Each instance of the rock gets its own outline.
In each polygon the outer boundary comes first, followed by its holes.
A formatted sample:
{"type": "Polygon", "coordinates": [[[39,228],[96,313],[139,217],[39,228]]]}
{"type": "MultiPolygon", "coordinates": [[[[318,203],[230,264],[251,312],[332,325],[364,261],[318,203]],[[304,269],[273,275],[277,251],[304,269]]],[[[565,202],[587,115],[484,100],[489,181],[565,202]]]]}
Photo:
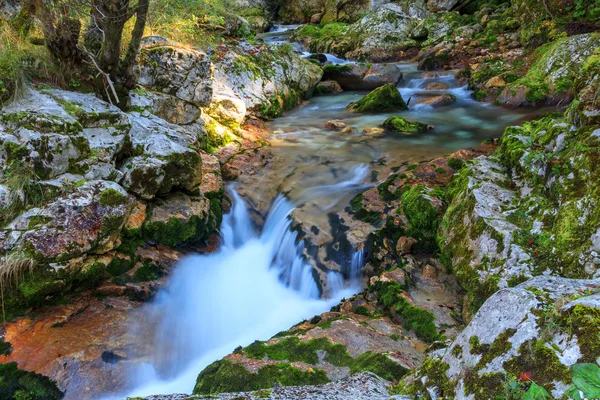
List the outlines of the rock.
{"type": "Polygon", "coordinates": [[[348,135],[356,132],[356,129],[352,127],[348,126],[347,126],[338,132],[343,135],[348,135]]]}
{"type": "Polygon", "coordinates": [[[456,102],[455,96],[451,94],[443,94],[443,95],[421,98],[417,99],[416,104],[428,106],[436,108],[436,107],[440,107],[452,104],[456,102]]]}
{"type": "Polygon", "coordinates": [[[404,135],[410,135],[424,132],[431,128],[430,126],[417,122],[412,122],[405,119],[401,117],[396,116],[392,116],[385,120],[382,126],[390,130],[395,133],[398,133],[404,135]]]}
{"type": "Polygon", "coordinates": [[[324,67],[324,74],[323,76],[325,80],[331,80],[335,81],[345,90],[359,90],[364,89],[363,82],[366,75],[369,70],[369,66],[358,64],[329,64],[324,67]]]}
{"type": "Polygon", "coordinates": [[[347,125],[343,122],[339,120],[329,120],[325,125],[326,128],[329,129],[333,130],[340,131],[347,127],[347,125]]]}
{"type": "Polygon", "coordinates": [[[525,76],[507,85],[498,98],[498,101],[502,104],[513,106],[568,103],[573,99],[572,84],[595,47],[600,43],[600,35],[593,33],[562,38],[546,45],[543,54],[532,65],[525,76]]]}
{"type": "MultiPolygon", "coordinates": [[[[320,67],[312,63],[286,47],[270,46],[263,44],[254,46],[241,41],[236,47],[228,47],[221,55],[214,69],[214,100],[206,111],[216,122],[228,127],[235,124],[239,125],[249,112],[254,112],[266,118],[272,118],[280,114],[283,110],[296,105],[303,98],[310,95],[322,77],[322,71],[320,67]]],[[[211,134],[206,123],[209,131],[209,142],[211,134]]]]}
{"type": "Polygon", "coordinates": [[[436,12],[441,11],[450,11],[457,3],[458,5],[458,0],[428,0],[427,3],[428,8],[432,11],[436,12]]]}
{"type": "Polygon", "coordinates": [[[129,108],[140,111],[142,109],[147,110],[170,123],[180,125],[187,125],[199,120],[202,115],[198,106],[173,96],[158,92],[147,92],[143,93],[135,92],[130,92],[129,97],[129,108]]]}
{"type": "Polygon", "coordinates": [[[398,111],[406,109],[407,107],[399,91],[394,84],[387,84],[374,90],[368,94],[356,103],[351,103],[348,107],[351,111],[364,113],[367,112],[381,112],[398,111]]]}
{"type": "Polygon", "coordinates": [[[376,138],[385,136],[385,130],[381,128],[375,127],[370,127],[363,129],[362,134],[369,137],[374,137],[376,138]]]}
{"type": "Polygon", "coordinates": [[[221,172],[221,166],[217,157],[201,151],[200,155],[202,160],[202,182],[199,188],[200,194],[206,197],[214,196],[222,193],[224,189],[224,185],[221,172]]]}
{"type": "Polygon", "coordinates": [[[213,90],[212,83],[212,64],[209,56],[198,50],[187,49],[176,43],[158,39],[154,37],[150,40],[142,40],[142,49],[138,60],[139,84],[150,89],[174,96],[180,99],[198,106],[206,106],[211,102],[213,90]]]}
{"type": "Polygon", "coordinates": [[[435,391],[442,396],[452,398],[464,398],[475,395],[479,398],[490,398],[504,387],[504,375],[518,376],[525,372],[530,380],[541,386],[554,398],[561,398],[571,384],[573,377],[570,367],[577,363],[594,362],[600,355],[600,351],[597,346],[587,346],[590,341],[596,342],[595,331],[599,325],[597,316],[600,311],[597,294],[589,295],[589,291],[597,291],[600,286],[600,280],[579,280],[548,276],[534,278],[515,287],[501,290],[488,299],[464,330],[448,348],[435,351],[414,374],[408,381],[409,390],[417,395],[424,395],[429,391],[435,391]],[[435,371],[446,371],[441,378],[435,371]],[[485,385],[480,384],[485,378],[485,385]]]}
{"type": "Polygon", "coordinates": [[[18,161],[23,165],[30,168],[40,179],[50,179],[67,172],[71,165],[91,154],[89,144],[83,133],[83,127],[75,118],[65,111],[61,105],[50,96],[28,88],[23,97],[18,101],[12,103],[2,109],[0,113],[0,165],[4,171],[14,161],[18,161]]]}
{"type": "Polygon", "coordinates": [[[431,71],[440,70],[444,68],[449,62],[449,58],[447,54],[438,54],[432,55],[427,56],[420,61],[418,65],[419,70],[431,71]]]}
{"type": "Polygon", "coordinates": [[[220,224],[220,216],[216,219],[211,213],[211,202],[206,196],[194,197],[178,192],[173,192],[163,202],[154,206],[142,229],[144,237],[158,244],[174,247],[189,246],[206,239],[220,224]]]}
{"type": "Polygon", "coordinates": [[[321,21],[323,17],[324,14],[322,13],[319,13],[312,15],[310,19],[310,23],[313,24],[318,25],[321,21]]]}
{"type": "Polygon", "coordinates": [[[32,208],[15,219],[5,228],[11,239],[0,238],[0,252],[6,252],[15,249],[26,248],[31,255],[41,262],[65,261],[86,253],[101,254],[111,250],[117,245],[121,229],[127,220],[133,204],[131,197],[117,183],[102,181],[87,182],[70,194],[39,208],[32,208]]]}
{"type": "Polygon", "coordinates": [[[401,255],[407,254],[411,252],[413,246],[417,243],[416,239],[409,237],[403,236],[398,239],[398,241],[396,245],[396,254],[400,256],[401,255]]]}
{"type": "Polygon", "coordinates": [[[402,78],[402,73],[396,65],[390,64],[373,64],[369,69],[363,78],[362,87],[356,89],[360,89],[371,90],[386,84],[390,84],[397,85],[402,78]]]}
{"type": "Polygon", "coordinates": [[[489,79],[484,85],[485,89],[492,89],[505,87],[507,83],[501,78],[501,77],[497,76],[489,79]]]}
{"type": "Polygon", "coordinates": [[[432,82],[430,83],[424,83],[423,86],[424,84],[426,90],[441,91],[446,90],[448,89],[448,85],[444,83],[440,82],[432,82]]]}
{"type": "Polygon", "coordinates": [[[316,53],[314,54],[310,54],[307,58],[308,60],[312,60],[317,62],[321,65],[323,65],[327,63],[328,62],[327,57],[325,54],[321,53],[316,53]]]}
{"type": "Polygon", "coordinates": [[[317,85],[316,92],[319,94],[323,94],[340,93],[344,91],[338,82],[333,80],[325,80],[327,81],[322,81],[317,85]]]}
{"type": "Polygon", "coordinates": [[[129,190],[146,199],[150,199],[157,195],[168,193],[174,187],[180,186],[192,191],[197,189],[201,181],[201,158],[198,152],[190,147],[197,143],[197,138],[189,131],[177,125],[170,124],[163,120],[151,115],[147,116],[134,112],[129,115],[131,126],[130,134],[132,147],[137,156],[128,159],[121,168],[124,176],[121,182],[129,190]]]}
{"type": "MultiPolygon", "coordinates": [[[[270,389],[247,392],[231,393],[222,393],[211,397],[216,400],[232,400],[242,398],[250,400],[257,400],[262,398],[281,399],[298,399],[329,400],[345,400],[351,398],[355,400],[387,400],[391,397],[386,393],[387,389],[387,382],[369,372],[362,372],[362,373],[323,385],[276,387],[270,389]]],[[[161,395],[146,397],[145,400],[190,400],[195,397],[183,394],[174,394],[165,396],[161,395]]],[[[397,400],[409,400],[410,398],[406,396],[392,396],[397,400]]]]}

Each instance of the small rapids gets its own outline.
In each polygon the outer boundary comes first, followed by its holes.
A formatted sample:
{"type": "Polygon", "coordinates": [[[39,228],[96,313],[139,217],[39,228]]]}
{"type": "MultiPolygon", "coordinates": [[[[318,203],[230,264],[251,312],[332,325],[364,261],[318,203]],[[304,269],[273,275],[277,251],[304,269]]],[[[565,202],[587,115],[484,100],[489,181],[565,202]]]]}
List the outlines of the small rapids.
{"type": "MultiPolygon", "coordinates": [[[[291,221],[290,215],[296,205],[280,194],[273,203],[261,232],[257,233],[250,218],[246,203],[232,188],[229,193],[234,203],[230,212],[224,216],[221,228],[221,242],[217,253],[190,256],[179,263],[166,287],[159,293],[155,301],[144,310],[145,316],[158,323],[155,327],[153,356],[137,368],[132,378],[134,390],[126,396],[141,396],[177,393],[191,393],[198,374],[204,367],[228,354],[240,345],[247,345],[256,340],[265,340],[303,320],[328,310],[342,299],[359,291],[362,263],[362,251],[356,252],[349,267],[350,281],[345,281],[341,273],[330,272],[328,286],[334,289],[328,299],[322,299],[311,267],[302,256],[303,242],[298,240],[296,232],[290,230],[291,221]]],[[[368,168],[362,165],[360,172],[343,177],[349,179],[328,187],[321,187],[309,192],[301,199],[304,203],[325,194],[353,191],[361,188],[360,182],[366,175],[368,168]]]]}

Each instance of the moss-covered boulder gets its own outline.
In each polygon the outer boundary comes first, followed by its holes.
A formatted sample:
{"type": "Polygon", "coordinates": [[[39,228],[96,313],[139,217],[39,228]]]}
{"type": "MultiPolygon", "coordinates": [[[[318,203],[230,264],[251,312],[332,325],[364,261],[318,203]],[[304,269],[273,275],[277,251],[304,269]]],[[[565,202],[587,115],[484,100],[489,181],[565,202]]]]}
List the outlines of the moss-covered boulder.
{"type": "Polygon", "coordinates": [[[595,127],[577,128],[562,119],[547,117],[521,126],[507,128],[500,142],[500,148],[494,157],[479,158],[460,170],[447,190],[448,208],[442,219],[439,243],[447,262],[452,268],[462,286],[468,291],[471,305],[475,310],[488,297],[500,288],[514,285],[530,277],[549,272],[559,276],[578,278],[593,277],[600,267],[598,233],[600,215],[595,205],[600,200],[597,172],[599,138],[595,127]]]}
{"type": "Polygon", "coordinates": [[[596,33],[576,35],[560,39],[542,46],[535,51],[536,60],[529,69],[524,77],[518,79],[506,87],[498,98],[499,103],[514,106],[542,104],[556,104],[560,102],[569,102],[574,98],[573,83],[587,59],[600,44],[600,35],[596,33]]]}
{"type": "Polygon", "coordinates": [[[425,124],[418,122],[413,122],[409,121],[404,118],[396,116],[392,116],[385,120],[382,126],[396,133],[403,135],[411,135],[424,132],[431,128],[431,127],[425,124]]]}
{"type": "Polygon", "coordinates": [[[151,206],[147,220],[142,227],[142,234],[145,239],[161,245],[173,247],[179,247],[197,244],[208,238],[210,234],[216,232],[221,223],[222,213],[219,199],[212,199],[202,196],[192,197],[180,192],[171,193],[165,200],[159,200],[151,206]]]}
{"type": "Polygon", "coordinates": [[[402,97],[399,91],[394,84],[387,84],[374,90],[358,101],[349,105],[348,108],[354,112],[365,113],[373,113],[382,112],[399,111],[407,109],[407,106],[402,97]]]}
{"type": "Polygon", "coordinates": [[[598,331],[600,324],[599,280],[579,280],[551,277],[537,277],[514,288],[502,290],[487,300],[466,328],[449,347],[433,352],[406,381],[407,385],[401,391],[417,399],[434,391],[442,398],[465,398],[471,396],[476,399],[492,399],[507,387],[507,379],[518,396],[534,390],[547,396],[538,398],[561,398],[573,385],[574,371],[583,363],[595,363],[600,354],[598,331]]]}
{"type": "Polygon", "coordinates": [[[0,364],[0,398],[7,399],[61,400],[65,395],[57,387],[55,383],[50,379],[37,373],[20,370],[15,362],[12,363],[0,364]]]}

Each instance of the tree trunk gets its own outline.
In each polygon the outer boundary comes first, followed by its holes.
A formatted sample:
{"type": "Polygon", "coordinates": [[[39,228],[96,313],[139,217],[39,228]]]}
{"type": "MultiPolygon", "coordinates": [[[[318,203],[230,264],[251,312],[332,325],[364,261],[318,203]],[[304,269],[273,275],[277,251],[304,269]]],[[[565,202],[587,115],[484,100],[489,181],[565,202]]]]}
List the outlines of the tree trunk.
{"type": "Polygon", "coordinates": [[[149,7],[149,0],[140,0],[136,8],[136,22],[132,34],[132,36],[125,59],[123,63],[122,76],[123,74],[123,84],[126,89],[130,90],[134,88],[137,80],[137,76],[134,69],[137,57],[139,53],[141,40],[145,29],[147,15],[149,7]]]}

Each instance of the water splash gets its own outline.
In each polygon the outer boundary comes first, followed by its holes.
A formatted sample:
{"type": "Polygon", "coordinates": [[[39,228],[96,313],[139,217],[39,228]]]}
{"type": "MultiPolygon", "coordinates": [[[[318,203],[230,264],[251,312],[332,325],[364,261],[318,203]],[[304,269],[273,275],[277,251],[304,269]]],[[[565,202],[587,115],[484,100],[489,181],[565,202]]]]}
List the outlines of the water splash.
{"type": "MultiPolygon", "coordinates": [[[[158,295],[156,301],[145,310],[150,319],[159,321],[153,342],[155,350],[151,360],[141,365],[135,373],[134,382],[138,387],[126,396],[145,396],[155,394],[190,393],[199,372],[210,363],[226,355],[239,345],[247,345],[256,340],[264,340],[302,320],[324,312],[339,302],[341,298],[350,296],[360,290],[356,280],[352,286],[345,283],[341,275],[331,275],[329,285],[336,288],[330,299],[321,299],[310,265],[302,258],[303,242],[297,242],[297,233],[290,231],[290,215],[294,208],[293,204],[281,195],[274,201],[261,233],[252,226],[246,205],[236,192],[232,190],[233,208],[223,219],[220,251],[210,255],[195,255],[181,261],[167,285],[158,295]]],[[[359,267],[353,262],[352,271],[359,267]]]]}

